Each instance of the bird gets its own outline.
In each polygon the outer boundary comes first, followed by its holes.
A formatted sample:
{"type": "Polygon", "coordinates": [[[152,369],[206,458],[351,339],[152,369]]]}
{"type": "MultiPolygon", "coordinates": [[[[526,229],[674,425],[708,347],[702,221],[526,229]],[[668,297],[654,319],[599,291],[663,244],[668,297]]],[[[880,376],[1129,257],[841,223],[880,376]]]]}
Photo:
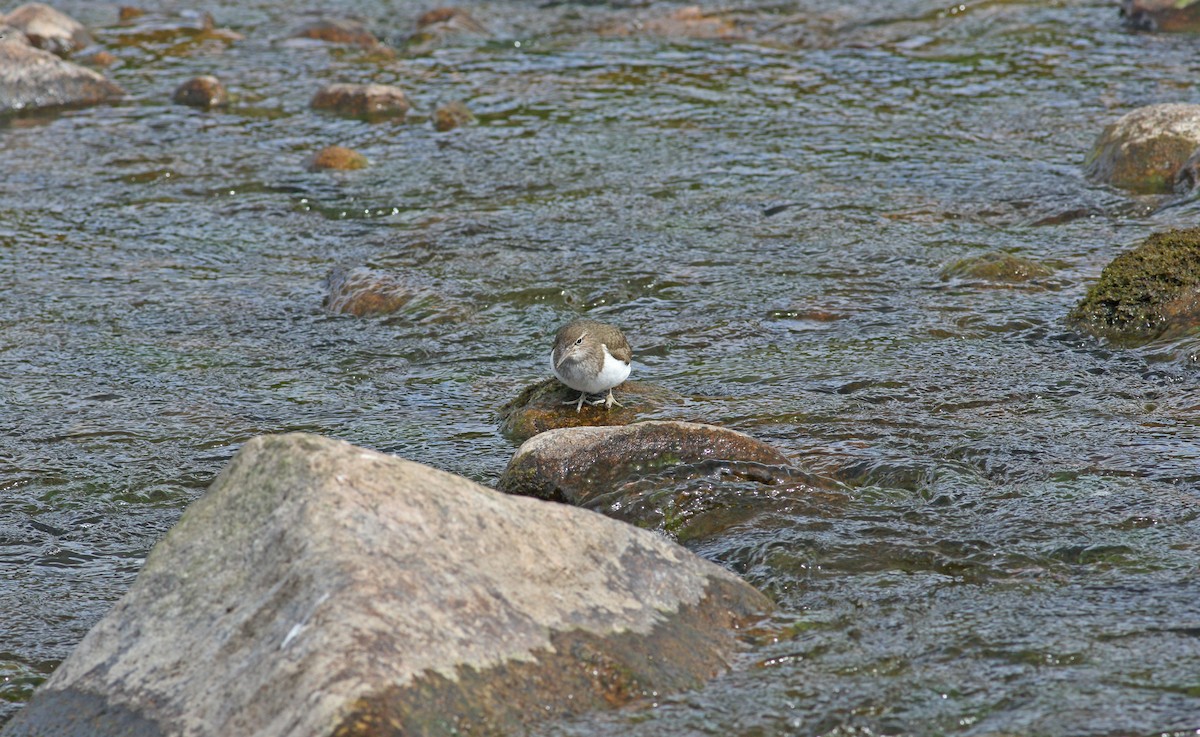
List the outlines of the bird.
{"type": "Polygon", "coordinates": [[[594,405],[604,404],[607,411],[614,405],[623,406],[613,398],[612,388],[619,385],[627,379],[631,371],[632,350],[623,333],[616,327],[589,319],[576,319],[563,326],[557,331],[550,359],[553,374],[566,386],[582,393],[579,398],[563,404],[575,403],[577,413],[589,395],[599,395],[607,391],[607,396],[590,402],[594,405]]]}

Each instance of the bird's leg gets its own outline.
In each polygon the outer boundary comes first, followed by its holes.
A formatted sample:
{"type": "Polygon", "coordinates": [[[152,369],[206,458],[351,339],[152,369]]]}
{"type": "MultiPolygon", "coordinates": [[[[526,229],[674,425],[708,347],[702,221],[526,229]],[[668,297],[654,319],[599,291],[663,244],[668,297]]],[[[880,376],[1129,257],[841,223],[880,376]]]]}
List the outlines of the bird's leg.
{"type": "Polygon", "coordinates": [[[587,392],[581,392],[580,397],[576,400],[568,400],[560,403],[564,405],[568,405],[575,404],[577,412],[581,411],[582,404],[587,396],[587,392]]]}
{"type": "Polygon", "coordinates": [[[623,407],[623,405],[615,400],[613,393],[610,387],[607,397],[605,401],[604,400],[606,410],[610,410],[614,405],[618,407],[623,407]]]}

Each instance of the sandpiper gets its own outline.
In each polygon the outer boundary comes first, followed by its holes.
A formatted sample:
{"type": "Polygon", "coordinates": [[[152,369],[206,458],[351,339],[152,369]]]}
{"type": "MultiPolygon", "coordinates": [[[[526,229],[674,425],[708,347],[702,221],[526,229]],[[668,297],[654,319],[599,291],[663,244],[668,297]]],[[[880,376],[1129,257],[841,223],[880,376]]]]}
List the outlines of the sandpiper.
{"type": "Polygon", "coordinates": [[[591,401],[594,406],[603,403],[608,410],[615,404],[621,406],[613,397],[612,388],[624,382],[630,374],[632,354],[629,343],[618,328],[588,319],[576,319],[558,330],[551,356],[551,366],[554,374],[563,384],[581,393],[575,404],[578,413],[588,395],[600,395],[607,391],[607,396],[591,401]]]}

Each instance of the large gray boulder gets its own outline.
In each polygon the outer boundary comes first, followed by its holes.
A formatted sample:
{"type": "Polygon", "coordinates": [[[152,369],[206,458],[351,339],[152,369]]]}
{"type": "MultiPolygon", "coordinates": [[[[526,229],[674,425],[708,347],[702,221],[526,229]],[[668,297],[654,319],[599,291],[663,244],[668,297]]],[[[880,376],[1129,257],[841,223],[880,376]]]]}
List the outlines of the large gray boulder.
{"type": "Polygon", "coordinates": [[[77,106],[95,104],[125,94],[122,89],[96,72],[64,60],[47,51],[31,46],[21,32],[0,24],[0,115],[27,110],[61,106],[77,106]]]}
{"type": "Polygon", "coordinates": [[[131,589],[93,629],[1,734],[5,737],[210,736],[450,735],[522,733],[530,723],[698,684],[724,667],[736,644],[729,629],[769,608],[765,598],[732,574],[651,533],[569,506],[501,494],[451,474],[326,438],[295,434],[253,438],[153,550],[131,589]]]}

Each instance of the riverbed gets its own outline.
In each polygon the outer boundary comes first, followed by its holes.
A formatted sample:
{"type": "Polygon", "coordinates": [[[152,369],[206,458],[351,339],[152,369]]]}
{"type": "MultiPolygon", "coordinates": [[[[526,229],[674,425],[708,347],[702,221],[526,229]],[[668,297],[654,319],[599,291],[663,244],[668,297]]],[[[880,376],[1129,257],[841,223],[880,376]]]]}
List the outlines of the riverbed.
{"type": "MultiPolygon", "coordinates": [[[[741,574],[780,604],[774,635],[749,643],[735,670],[698,691],[575,720],[558,735],[1191,734],[1200,724],[1200,336],[1119,348],[1072,329],[1065,317],[1108,261],[1152,232],[1197,224],[1196,202],[1131,196],[1085,180],[1081,162],[1103,126],[1142,104],[1196,101],[1196,37],[1127,32],[1112,2],[745,2],[726,5],[464,2],[482,28],[407,44],[422,7],[376,0],[321,6],[332,16],[358,14],[397,56],[287,38],[310,14],[285,0],[217,1],[202,8],[235,37],[129,40],[112,4],[73,0],[56,6],[84,22],[119,61],[105,73],[130,93],[120,104],[0,121],[0,722],[10,717],[131,583],[148,551],[250,436],[296,430],[331,435],[493,484],[516,447],[498,432],[496,408],[548,373],[546,357],[555,328],[581,314],[620,324],[634,348],[633,376],[687,397],[685,415],[742,430],[782,448],[801,467],[844,483],[836,501],[795,499],[688,546],[741,574]],[[363,319],[323,310],[323,281],[332,269],[362,266],[395,275],[420,295],[394,314],[363,319]],[[311,95],[330,81],[399,84],[414,104],[406,122],[365,123],[310,110],[311,95]],[[1015,253],[1049,273],[1016,283],[952,275],[951,264],[984,253],[1015,253]],[[216,73],[235,96],[230,108],[206,112],[171,104],[171,90],[191,75],[216,73]],[[353,147],[371,161],[361,172],[308,172],[312,152],[331,144],[353,147]],[[429,124],[434,108],[461,99],[478,122],[446,133],[429,124]]],[[[168,0],[148,8],[170,20],[194,8],[168,0]]]]}

